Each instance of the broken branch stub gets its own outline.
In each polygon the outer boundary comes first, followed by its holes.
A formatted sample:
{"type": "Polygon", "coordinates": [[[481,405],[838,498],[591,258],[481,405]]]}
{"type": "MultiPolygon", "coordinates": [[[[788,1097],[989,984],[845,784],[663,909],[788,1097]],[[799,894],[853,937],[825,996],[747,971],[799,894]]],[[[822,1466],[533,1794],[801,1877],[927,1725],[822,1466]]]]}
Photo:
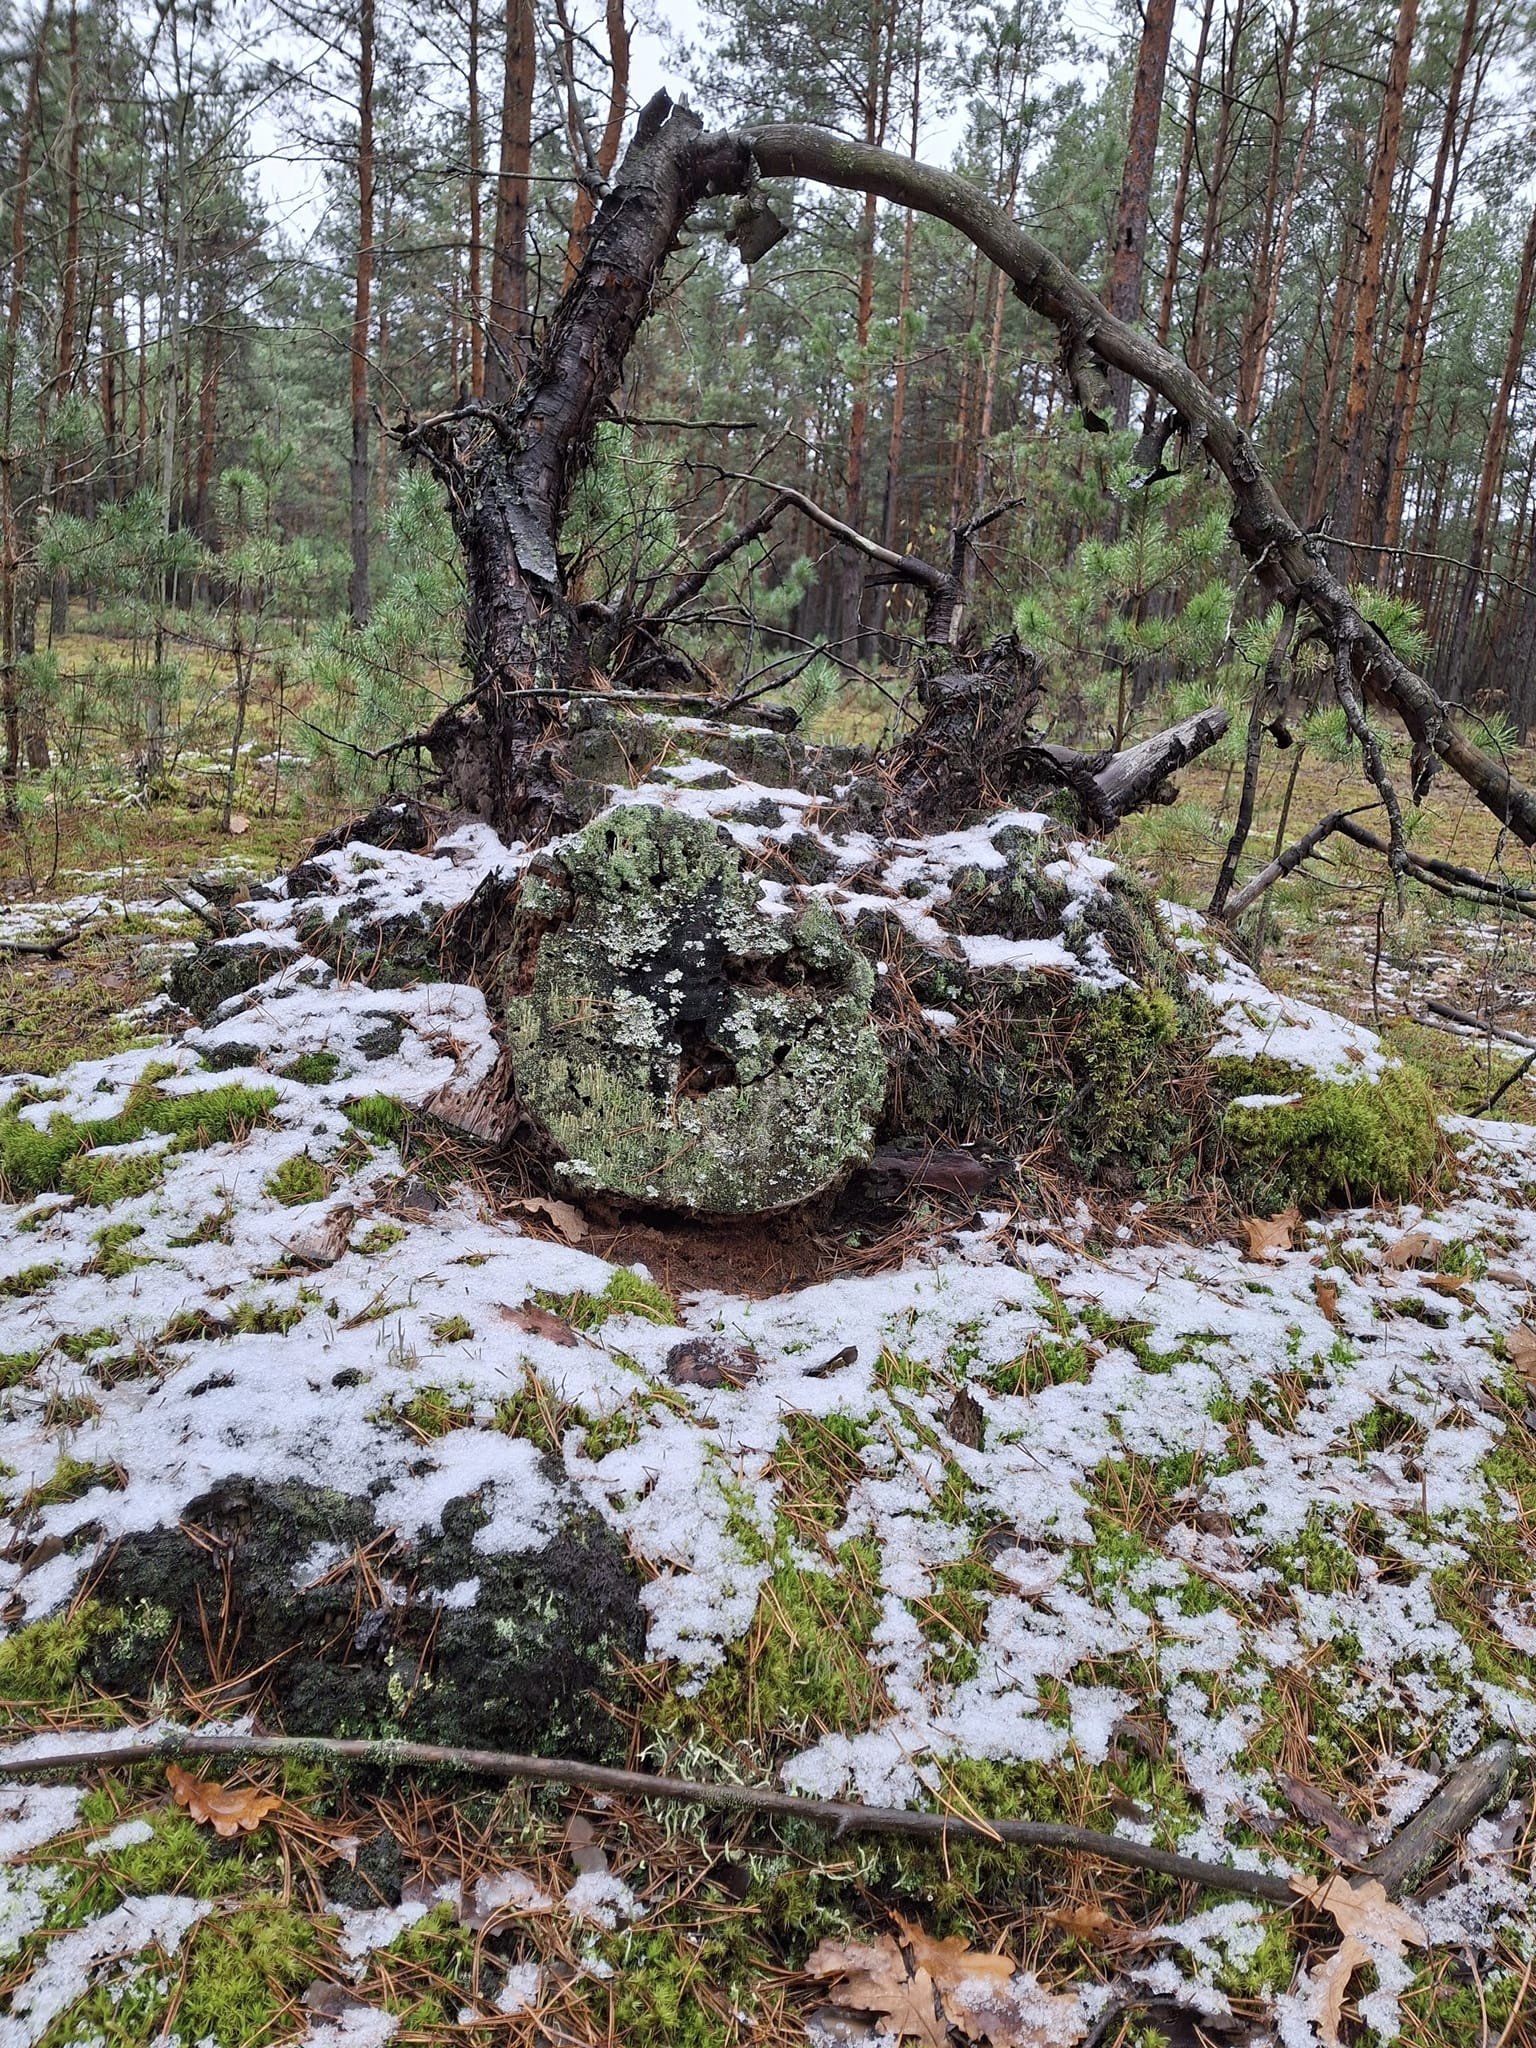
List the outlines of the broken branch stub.
{"type": "Polygon", "coordinates": [[[758,885],[742,875],[738,851],[709,821],[635,804],[608,813],[544,856],[522,885],[513,921],[504,1000],[506,1038],[519,1106],[547,1143],[556,1179],[567,1191],[712,1216],[759,1214],[791,1206],[829,1190],[870,1154],[886,1085],[886,1062],[871,1016],[874,973],[825,908],[815,903],[773,917],[760,907],[758,885]]]}

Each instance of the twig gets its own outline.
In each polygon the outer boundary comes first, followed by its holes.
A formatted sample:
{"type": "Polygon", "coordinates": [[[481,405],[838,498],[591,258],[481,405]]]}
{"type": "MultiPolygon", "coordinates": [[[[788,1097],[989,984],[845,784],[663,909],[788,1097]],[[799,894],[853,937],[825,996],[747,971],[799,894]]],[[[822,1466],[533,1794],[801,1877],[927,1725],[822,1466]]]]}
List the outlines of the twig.
{"type": "MultiPolygon", "coordinates": [[[[1239,917],[1272,886],[1302,864],[1328,836],[1343,829],[1344,821],[1357,813],[1345,811],[1336,811],[1327,815],[1255,874],[1244,887],[1229,899],[1224,913],[1231,921],[1239,917]]],[[[1377,808],[1372,805],[1359,808],[1366,810],[1377,808]]]]}
{"type": "Polygon", "coordinates": [[[1438,1857],[1465,1832],[1470,1824],[1506,1794],[1513,1781],[1519,1756],[1513,1743],[1503,1739],[1465,1760],[1396,1835],[1361,1866],[1361,1876],[1381,1882],[1390,1896],[1398,1896],[1427,1871],[1438,1857]]]}
{"type": "Polygon", "coordinates": [[[1079,1853],[1124,1866],[1144,1869],[1208,1888],[1294,1906],[1297,1895],[1289,1877],[1189,1857],[1119,1836],[1071,1825],[886,1808],[780,1793],[770,1787],[698,1782],[576,1761],[400,1741],[291,1736],[213,1736],[173,1731],[165,1735],[76,1751],[19,1758],[0,1750],[0,1776],[29,1777],[191,1757],[292,1757],[313,1763],[328,1759],[371,1764],[381,1768],[445,1769],[484,1778],[564,1784],[587,1790],[796,1819],[844,1833],[908,1834],[947,1841],[962,1838],[1079,1853]]]}
{"type": "Polygon", "coordinates": [[[1536,1050],[1533,1050],[1503,1081],[1490,1095],[1476,1114],[1489,1115],[1506,1093],[1519,1083],[1536,1065],[1536,1050]]]}
{"type": "Polygon", "coordinates": [[[0,939],[0,954],[37,956],[48,958],[57,957],[65,948],[78,940],[83,935],[83,926],[50,937],[34,939],[14,938],[0,939]]]}
{"type": "Polygon", "coordinates": [[[1536,1040],[1501,1025],[1489,1018],[1476,1015],[1436,999],[1430,999],[1425,1006],[1431,1013],[1452,1023],[1480,1034],[1495,1037],[1525,1049],[1536,1051],[1536,1040]]]}

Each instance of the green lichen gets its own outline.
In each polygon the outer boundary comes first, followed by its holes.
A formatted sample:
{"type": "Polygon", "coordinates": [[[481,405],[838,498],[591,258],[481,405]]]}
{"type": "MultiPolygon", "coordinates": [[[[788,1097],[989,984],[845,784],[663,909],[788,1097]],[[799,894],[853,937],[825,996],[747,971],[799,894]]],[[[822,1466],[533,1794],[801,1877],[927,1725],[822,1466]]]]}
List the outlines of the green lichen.
{"type": "Polygon", "coordinates": [[[835,1183],[869,1149],[885,1086],[885,1062],[869,1014],[874,978],[829,911],[814,905],[795,918],[769,919],[734,847],[707,823],[642,805],[608,813],[558,850],[524,887],[516,917],[505,1016],[518,1096],[548,1135],[562,1183],[577,1193],[603,1192],[708,1214],[754,1213],[792,1205],[835,1183]]]}

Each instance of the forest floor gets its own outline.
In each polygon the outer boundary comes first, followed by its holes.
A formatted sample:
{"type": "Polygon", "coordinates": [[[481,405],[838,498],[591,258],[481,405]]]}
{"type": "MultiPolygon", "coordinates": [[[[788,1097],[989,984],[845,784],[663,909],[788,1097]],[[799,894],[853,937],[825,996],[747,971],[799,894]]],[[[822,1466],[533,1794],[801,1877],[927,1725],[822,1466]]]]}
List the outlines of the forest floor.
{"type": "MultiPolygon", "coordinates": [[[[435,982],[390,991],[288,969],[203,1027],[144,1007],[198,928],[162,886],[211,865],[268,875],[322,829],[295,773],[281,814],[228,838],[210,807],[100,800],[32,818],[25,859],[4,876],[6,937],[80,931],[58,956],[12,955],[0,975],[0,1119],[27,1174],[0,1222],[0,1465],[10,1524],[0,1563],[0,1707],[7,1727],[114,1731],[130,1707],[88,1680],[100,1615],[79,1597],[92,1550],[154,1529],[231,1476],[370,1492],[380,1523],[428,1547],[446,1537],[445,1507],[479,1488],[491,1515],[473,1541],[485,1567],[540,1538],[559,1499],[577,1499],[623,1542],[644,1583],[645,1642],[614,1738],[637,1767],[973,1814],[1065,1820],[1306,1882],[1359,1866],[1459,1759],[1501,1734],[1536,1740],[1536,1337],[1536,1091],[1511,1088],[1497,1120],[1448,1114],[1442,1180],[1416,1204],[1323,1214],[1268,1242],[1138,1231],[1133,1220],[932,1202],[887,1236],[622,1233],[528,1204],[471,1154],[421,1134],[413,1112],[482,1073],[495,1047],[479,993],[435,982]],[[80,1134],[40,1165],[27,1131],[80,1134]]],[[[313,1760],[230,1770],[232,1833],[207,1825],[206,1795],[146,1765],[67,1784],[0,1783],[0,2048],[488,2041],[713,2047],[798,2041],[1173,2044],[1396,2039],[1438,2048],[1529,2039],[1536,1829],[1527,1795],[1480,1820],[1403,1923],[1370,1908],[1349,1952],[1347,1915],[1221,1896],[1077,1858],[849,1837],[632,1801],[337,1773],[313,1760]]],[[[1510,1063],[1415,1021],[1432,995],[1536,1033],[1536,928],[1429,899],[1379,918],[1380,877],[1355,858],[1277,895],[1266,969],[1431,1061],[1449,1107],[1476,1109],[1510,1063]]],[[[1133,821],[1113,850],[1168,897],[1200,903],[1220,856],[1220,771],[1205,771],[1174,808],[1133,821]]],[[[238,1726],[265,1681],[212,1612],[140,1713],[238,1726]]],[[[473,829],[424,856],[335,855],[341,886],[462,892],[506,855],[473,829]]],[[[1476,867],[1494,855],[1492,826],[1441,785],[1416,844],[1476,867]]],[[[310,1559],[295,1588],[345,1579],[364,1609],[387,1600],[367,1547],[310,1559]]],[[[1291,807],[1296,826],[1339,804],[1348,770],[1305,763],[1291,807]]],[[[1267,853],[1283,793],[1266,786],[1256,836],[1267,853]]]]}

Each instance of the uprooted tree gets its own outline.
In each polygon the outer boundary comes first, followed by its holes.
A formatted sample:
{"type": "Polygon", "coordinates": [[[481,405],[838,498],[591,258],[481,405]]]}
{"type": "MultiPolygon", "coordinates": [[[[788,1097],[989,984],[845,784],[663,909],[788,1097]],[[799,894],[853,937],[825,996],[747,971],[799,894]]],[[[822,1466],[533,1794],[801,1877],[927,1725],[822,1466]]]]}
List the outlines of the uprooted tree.
{"type": "MultiPolygon", "coordinates": [[[[512,1096],[528,1137],[566,1188],[717,1215],[779,1208],[832,1187],[881,1135],[1025,1146],[1048,1119],[1078,1170],[1137,1188],[1156,1158],[1197,1155],[1212,1111],[1194,1078],[1209,1035],[1156,911],[1118,878],[1097,897],[1061,866],[1062,837],[1024,844],[1017,829],[992,830],[981,861],[928,880],[933,919],[904,914],[894,867],[865,915],[826,871],[826,845],[781,808],[765,820],[782,897],[768,914],[741,866],[748,843],[707,816],[598,817],[613,786],[663,755],[632,700],[695,678],[672,632],[711,574],[792,505],[924,600],[919,726],[872,768],[784,741],[770,784],[811,790],[893,846],[1046,795],[1082,829],[1109,830],[1225,730],[1217,707],[1119,754],[1086,755],[1052,742],[1035,723],[1045,695],[1031,654],[1010,641],[980,649],[967,635],[968,562],[982,519],[956,531],[948,563],[897,553],[787,490],[664,589],[598,604],[568,594],[560,552],[564,516],[681,228],[705,200],[733,199],[731,236],[749,261],[781,233],[762,181],[793,177],[876,194],[951,222],[1007,274],[1021,299],[1055,327],[1073,396],[1091,430],[1111,426],[1110,373],[1135,379],[1166,409],[1149,440],[1154,469],[1176,441],[1209,459],[1231,487],[1233,535],[1261,592],[1329,651],[1332,684],[1388,818],[1387,861],[1400,879],[1408,860],[1399,807],[1365,708],[1395,713],[1414,740],[1416,796],[1443,763],[1523,842],[1536,845],[1536,796],[1466,737],[1427,682],[1404,664],[1284,508],[1245,435],[1186,365],[1118,318],[1013,219],[957,176],[812,127],[783,123],[715,133],[661,94],[641,114],[630,150],[594,217],[584,254],[507,404],[467,403],[397,430],[443,483],[466,566],[469,692],[422,737],[451,803],[526,844],[551,843],[498,918],[495,963],[478,965],[506,1024],[512,1096]],[[1108,1100],[1111,1078],[1156,1111],[1117,1119],[1108,1100]],[[602,768],[614,745],[628,776],[602,768]]],[[[757,740],[694,736],[693,751],[739,774],[757,740]]],[[[1390,1183],[1400,1162],[1357,1165],[1354,1192],[1390,1183]]]]}

